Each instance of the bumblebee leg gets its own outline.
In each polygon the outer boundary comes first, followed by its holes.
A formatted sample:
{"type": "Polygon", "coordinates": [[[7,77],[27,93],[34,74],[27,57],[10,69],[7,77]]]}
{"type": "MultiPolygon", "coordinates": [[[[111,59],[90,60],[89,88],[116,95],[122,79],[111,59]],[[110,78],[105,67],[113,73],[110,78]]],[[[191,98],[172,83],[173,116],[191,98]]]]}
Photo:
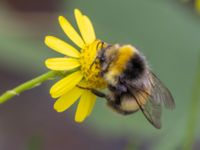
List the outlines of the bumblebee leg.
{"type": "Polygon", "coordinates": [[[102,92],[95,89],[91,89],[91,92],[97,96],[104,98],[106,98],[107,97],[105,93],[102,92]]]}
{"type": "Polygon", "coordinates": [[[91,92],[97,96],[103,98],[104,98],[108,101],[111,101],[111,99],[109,95],[95,89],[91,89],[91,92]]]}
{"type": "Polygon", "coordinates": [[[81,88],[82,89],[89,90],[94,94],[99,97],[104,98],[109,101],[112,99],[109,97],[110,96],[98,90],[92,88],[88,88],[77,85],[77,87],[81,88]]]}

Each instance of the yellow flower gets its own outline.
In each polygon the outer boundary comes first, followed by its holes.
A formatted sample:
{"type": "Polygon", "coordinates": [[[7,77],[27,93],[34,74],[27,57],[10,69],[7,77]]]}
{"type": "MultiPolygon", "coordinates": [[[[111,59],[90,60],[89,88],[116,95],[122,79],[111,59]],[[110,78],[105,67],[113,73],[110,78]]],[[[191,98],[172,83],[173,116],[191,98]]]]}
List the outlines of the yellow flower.
{"type": "Polygon", "coordinates": [[[94,63],[94,65],[91,65],[94,61],[98,50],[106,45],[101,41],[96,39],[95,33],[91,22],[89,18],[81,13],[78,9],[75,9],[74,12],[75,17],[81,36],[79,34],[70,23],[67,19],[62,16],[58,18],[60,26],[65,33],[71,40],[75,44],[76,44],[80,51],[76,48],[72,46],[64,41],[56,37],[52,36],[46,36],[45,40],[45,44],[50,48],[64,55],[64,57],[60,58],[51,58],[47,59],[45,63],[48,68],[52,70],[58,71],[62,71],[64,73],[68,71],[72,71],[72,73],[66,76],[51,87],[50,93],[53,98],[58,98],[54,105],[54,109],[58,112],[62,112],[69,108],[73,104],[80,98],[76,112],[75,119],[76,122],[82,122],[86,117],[90,115],[94,106],[96,100],[96,96],[89,90],[78,87],[101,89],[106,87],[106,83],[99,75],[100,71],[100,67],[98,63],[94,63]]]}

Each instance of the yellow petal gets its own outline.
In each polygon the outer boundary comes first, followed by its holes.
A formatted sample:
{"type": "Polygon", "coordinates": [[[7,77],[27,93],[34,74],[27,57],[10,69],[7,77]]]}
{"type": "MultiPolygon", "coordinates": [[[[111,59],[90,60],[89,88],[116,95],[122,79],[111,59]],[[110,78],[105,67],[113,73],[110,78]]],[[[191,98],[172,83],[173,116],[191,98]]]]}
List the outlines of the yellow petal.
{"type": "Polygon", "coordinates": [[[79,67],[80,65],[79,61],[77,59],[69,58],[50,58],[51,59],[47,59],[45,62],[46,65],[49,69],[57,71],[65,71],[73,69],[79,67]]]}
{"type": "Polygon", "coordinates": [[[75,44],[81,48],[83,48],[85,44],[84,43],[82,39],[76,31],[72,26],[67,19],[62,16],[59,16],[59,22],[61,27],[65,33],[75,44]]]}
{"type": "Polygon", "coordinates": [[[90,106],[88,110],[87,116],[89,116],[91,113],[94,107],[96,100],[96,96],[95,95],[91,93],[91,101],[90,106]]]}
{"type": "Polygon", "coordinates": [[[96,40],[95,32],[91,21],[90,20],[87,16],[82,17],[84,18],[85,25],[87,28],[88,40],[88,44],[90,44],[96,40]]]}
{"type": "Polygon", "coordinates": [[[80,122],[84,121],[84,120],[88,115],[91,111],[93,106],[94,106],[94,98],[93,93],[92,95],[90,91],[86,91],[86,89],[81,96],[80,101],[77,108],[76,112],[75,119],[76,122],[80,122]]]}
{"type": "Polygon", "coordinates": [[[90,44],[96,39],[93,27],[91,22],[90,22],[89,18],[85,17],[87,16],[82,15],[82,13],[77,9],[75,9],[74,13],[75,15],[76,21],[82,36],[86,44],[88,45],[90,44]]]}
{"type": "Polygon", "coordinates": [[[80,71],[76,71],[78,72],[75,72],[69,75],[63,79],[59,81],[51,87],[50,92],[50,93],[53,98],[57,98],[61,96],[66,93],[74,87],[75,87],[76,84],[80,82],[83,76],[80,71]]]}
{"type": "Polygon", "coordinates": [[[76,102],[83,92],[83,90],[79,88],[75,87],[74,88],[62,96],[56,101],[54,105],[54,109],[58,112],[62,112],[69,108],[70,106],[76,102]]]}
{"type": "Polygon", "coordinates": [[[74,13],[76,20],[78,26],[81,34],[83,38],[86,43],[87,44],[88,44],[87,37],[87,33],[86,29],[87,27],[85,25],[84,21],[83,16],[79,10],[77,9],[75,9],[74,13]]]}
{"type": "Polygon", "coordinates": [[[80,56],[80,54],[78,50],[77,50],[73,47],[67,43],[65,42],[60,39],[53,36],[46,36],[45,39],[45,44],[52,49],[62,54],[72,57],[79,58],[80,56]]]}

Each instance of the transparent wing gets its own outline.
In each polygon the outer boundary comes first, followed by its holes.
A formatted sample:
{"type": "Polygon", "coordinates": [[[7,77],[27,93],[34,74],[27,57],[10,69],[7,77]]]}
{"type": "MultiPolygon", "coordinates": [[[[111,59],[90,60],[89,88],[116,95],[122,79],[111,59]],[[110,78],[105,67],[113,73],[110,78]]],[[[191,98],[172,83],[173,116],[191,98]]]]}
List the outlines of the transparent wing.
{"type": "Polygon", "coordinates": [[[132,93],[132,94],[138,105],[140,109],[148,121],[155,127],[159,129],[161,128],[161,104],[154,101],[153,99],[149,98],[144,105],[142,102],[143,102],[146,97],[147,99],[146,94],[148,93],[141,91],[139,91],[140,96],[139,97],[134,95],[134,93],[132,93]]]}
{"type": "Polygon", "coordinates": [[[149,82],[151,86],[151,92],[149,93],[144,90],[137,87],[133,87],[133,86],[127,83],[129,91],[131,92],[139,107],[146,118],[153,126],[159,129],[161,128],[161,114],[162,112],[161,107],[163,104],[166,108],[173,109],[175,106],[175,104],[172,96],[168,89],[164,86],[160,80],[152,73],[150,73],[148,77],[146,79],[147,81],[145,82],[149,82]],[[144,105],[144,99],[146,99],[146,103],[144,105]],[[134,90],[137,90],[137,92],[134,92],[134,90]]]}
{"type": "Polygon", "coordinates": [[[175,107],[175,103],[173,98],[170,92],[167,87],[165,87],[163,83],[157,78],[155,74],[151,72],[151,74],[150,72],[152,78],[151,82],[152,88],[151,98],[154,103],[155,100],[155,103],[160,103],[166,107],[166,108],[170,109],[174,109],[175,107]]]}

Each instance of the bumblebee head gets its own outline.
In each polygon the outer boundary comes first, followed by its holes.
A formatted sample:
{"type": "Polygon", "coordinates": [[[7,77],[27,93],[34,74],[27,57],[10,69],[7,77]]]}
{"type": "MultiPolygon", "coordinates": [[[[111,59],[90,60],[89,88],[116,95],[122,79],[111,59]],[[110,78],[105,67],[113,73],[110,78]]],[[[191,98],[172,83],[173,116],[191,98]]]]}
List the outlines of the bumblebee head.
{"type": "Polygon", "coordinates": [[[99,51],[97,57],[97,58],[99,61],[101,68],[101,72],[102,70],[101,74],[103,74],[107,71],[109,67],[117,58],[118,53],[120,46],[119,44],[115,44],[113,45],[109,45],[106,47],[100,50],[99,51]]]}

